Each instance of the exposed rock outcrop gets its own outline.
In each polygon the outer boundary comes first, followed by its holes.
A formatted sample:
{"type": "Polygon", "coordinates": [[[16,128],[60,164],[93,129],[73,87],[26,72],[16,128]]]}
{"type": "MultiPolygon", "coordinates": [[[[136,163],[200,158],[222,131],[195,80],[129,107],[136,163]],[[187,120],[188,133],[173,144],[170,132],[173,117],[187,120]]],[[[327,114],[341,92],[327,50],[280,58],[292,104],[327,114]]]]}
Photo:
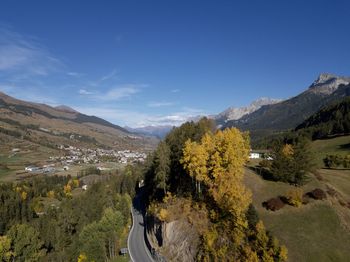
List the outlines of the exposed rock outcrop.
{"type": "Polygon", "coordinates": [[[186,219],[182,219],[169,222],[162,222],[158,219],[152,216],[147,216],[147,238],[151,245],[155,250],[157,254],[164,257],[168,261],[190,261],[188,262],[195,261],[196,255],[200,240],[199,235],[194,226],[189,223],[186,219]]]}

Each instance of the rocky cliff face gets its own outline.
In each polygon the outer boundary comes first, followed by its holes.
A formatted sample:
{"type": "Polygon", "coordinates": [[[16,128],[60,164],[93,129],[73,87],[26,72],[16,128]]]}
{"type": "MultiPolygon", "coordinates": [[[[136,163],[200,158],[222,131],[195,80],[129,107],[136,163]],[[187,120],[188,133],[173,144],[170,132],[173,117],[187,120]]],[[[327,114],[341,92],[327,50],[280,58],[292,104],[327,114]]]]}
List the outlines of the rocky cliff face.
{"type": "Polygon", "coordinates": [[[307,92],[312,92],[318,94],[330,95],[331,94],[338,89],[340,85],[348,85],[350,82],[350,77],[344,77],[326,73],[322,73],[312,84],[309,88],[307,92]]]}
{"type": "Polygon", "coordinates": [[[175,220],[170,222],[160,222],[157,218],[153,217],[147,217],[147,237],[149,242],[151,246],[155,249],[157,256],[162,257],[166,259],[166,261],[176,261],[180,262],[185,261],[192,262],[190,261],[195,261],[197,251],[200,241],[199,235],[194,226],[189,223],[186,219],[175,220]]]}
{"type": "Polygon", "coordinates": [[[252,113],[260,108],[265,105],[275,104],[280,102],[283,100],[277,99],[273,99],[264,97],[256,100],[252,102],[249,106],[236,108],[238,107],[231,107],[227,109],[219,114],[213,117],[217,122],[226,122],[239,119],[245,115],[252,113]]]}

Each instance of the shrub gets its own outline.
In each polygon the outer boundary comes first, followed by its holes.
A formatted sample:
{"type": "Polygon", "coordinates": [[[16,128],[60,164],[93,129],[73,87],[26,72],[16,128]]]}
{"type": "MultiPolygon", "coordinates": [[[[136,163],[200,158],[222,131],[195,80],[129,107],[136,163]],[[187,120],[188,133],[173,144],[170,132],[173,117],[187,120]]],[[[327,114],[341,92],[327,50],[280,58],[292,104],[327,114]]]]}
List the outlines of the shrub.
{"type": "Polygon", "coordinates": [[[276,197],[278,198],[272,198],[264,202],[263,205],[267,210],[276,211],[284,207],[285,203],[279,198],[281,197],[276,197]]]}
{"type": "Polygon", "coordinates": [[[302,189],[298,188],[295,188],[287,192],[287,200],[289,204],[296,207],[300,207],[302,205],[303,201],[303,193],[302,189]]]}
{"type": "Polygon", "coordinates": [[[350,166],[350,155],[345,156],[337,155],[327,155],[327,157],[323,159],[324,165],[328,168],[338,168],[342,166],[344,167],[342,168],[349,168],[350,166]]]}
{"type": "Polygon", "coordinates": [[[317,200],[321,200],[326,198],[326,194],[325,191],[324,191],[321,189],[317,188],[308,193],[308,197],[309,196],[317,200]]]}

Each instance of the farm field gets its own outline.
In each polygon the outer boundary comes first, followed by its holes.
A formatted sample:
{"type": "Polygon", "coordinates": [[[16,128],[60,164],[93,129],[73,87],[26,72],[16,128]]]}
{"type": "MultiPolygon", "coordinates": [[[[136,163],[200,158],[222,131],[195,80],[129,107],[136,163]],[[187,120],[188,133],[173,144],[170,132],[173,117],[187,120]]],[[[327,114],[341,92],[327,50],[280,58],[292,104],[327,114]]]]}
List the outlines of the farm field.
{"type": "MultiPolygon", "coordinates": [[[[284,183],[263,180],[260,176],[250,170],[246,169],[245,176],[245,183],[251,190],[253,194],[253,202],[260,217],[269,231],[279,239],[281,243],[286,245],[288,249],[288,256],[290,261],[346,261],[350,256],[350,231],[346,228],[347,216],[350,216],[350,208],[341,206],[336,198],[331,196],[327,195],[327,200],[321,201],[312,200],[310,203],[299,208],[287,206],[275,212],[266,210],[262,205],[263,202],[273,197],[286,194],[286,192],[294,187],[284,183]]],[[[350,182],[350,173],[340,175],[336,173],[329,172],[325,174],[321,171],[321,176],[328,180],[320,181],[313,176],[310,182],[301,188],[306,192],[316,188],[321,188],[326,190],[327,186],[331,186],[336,190],[340,192],[346,191],[346,185],[344,185],[344,180],[349,186],[350,182]]],[[[349,195],[344,193],[345,199],[350,200],[349,195]]]]}
{"type": "Polygon", "coordinates": [[[312,142],[312,149],[314,150],[315,154],[315,158],[316,162],[319,167],[323,167],[324,166],[323,162],[323,158],[330,154],[336,154],[345,155],[350,154],[350,136],[342,136],[338,137],[329,139],[316,140],[312,142]]]}
{"type": "Polygon", "coordinates": [[[11,143],[4,144],[0,143],[1,148],[0,155],[0,180],[5,181],[11,181],[16,180],[16,173],[23,173],[26,166],[33,165],[38,165],[41,163],[45,163],[49,158],[49,156],[57,155],[59,154],[58,150],[53,149],[23,141],[15,140],[11,143]],[[12,152],[13,149],[19,149],[19,152],[12,152]]]}

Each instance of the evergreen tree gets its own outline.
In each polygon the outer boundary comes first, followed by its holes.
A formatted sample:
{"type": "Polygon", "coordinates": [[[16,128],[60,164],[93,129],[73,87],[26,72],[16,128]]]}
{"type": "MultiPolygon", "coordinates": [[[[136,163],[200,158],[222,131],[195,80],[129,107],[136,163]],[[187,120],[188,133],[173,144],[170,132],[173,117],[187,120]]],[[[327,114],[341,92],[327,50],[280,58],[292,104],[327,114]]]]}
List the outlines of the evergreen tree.
{"type": "Polygon", "coordinates": [[[311,149],[310,141],[304,138],[300,138],[292,144],[280,144],[275,147],[273,155],[273,159],[271,167],[271,172],[273,180],[285,182],[300,186],[306,182],[308,177],[308,173],[313,171],[315,167],[314,159],[314,155],[311,149]]]}
{"type": "Polygon", "coordinates": [[[154,184],[156,188],[161,190],[164,197],[166,195],[167,189],[167,182],[169,177],[170,171],[170,151],[168,146],[165,142],[161,142],[158,147],[155,154],[155,173],[154,184]]]}
{"type": "Polygon", "coordinates": [[[11,241],[11,245],[13,248],[14,258],[23,261],[37,261],[47,253],[43,248],[42,250],[43,244],[39,237],[39,233],[32,227],[26,224],[16,224],[9,230],[7,236],[11,241]]]}

